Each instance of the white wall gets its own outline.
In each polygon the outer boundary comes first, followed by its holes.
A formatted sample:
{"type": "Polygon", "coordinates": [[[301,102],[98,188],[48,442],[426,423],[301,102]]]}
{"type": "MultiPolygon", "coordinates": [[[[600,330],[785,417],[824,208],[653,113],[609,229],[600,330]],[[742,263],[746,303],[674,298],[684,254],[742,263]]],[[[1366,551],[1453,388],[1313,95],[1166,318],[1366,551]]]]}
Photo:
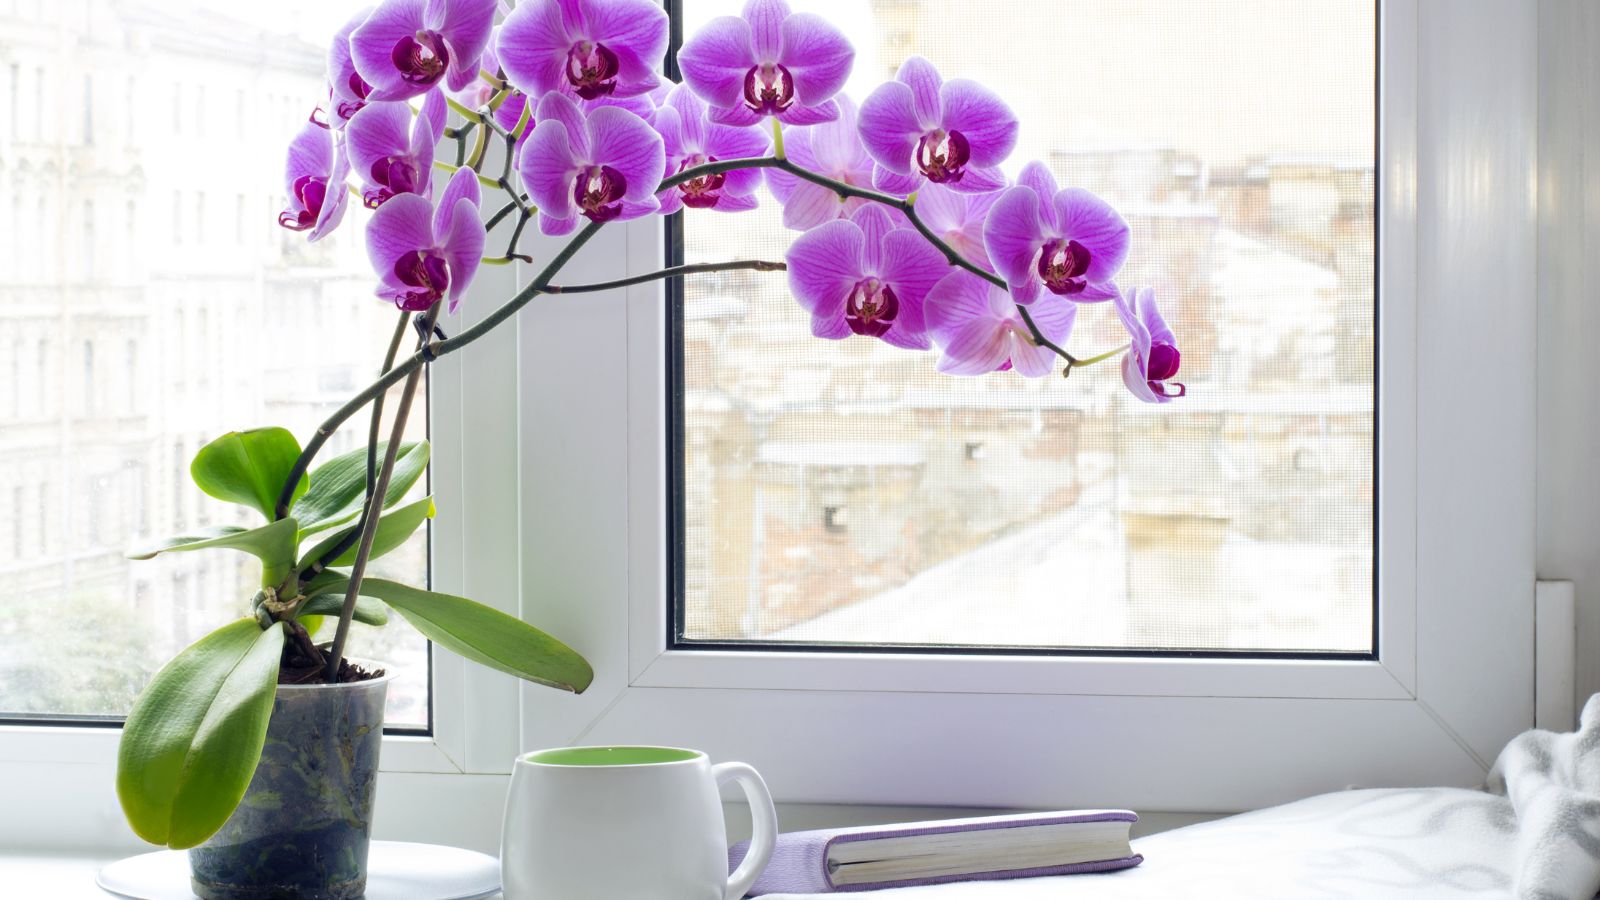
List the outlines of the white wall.
{"type": "MultiPolygon", "coordinates": [[[[1595,346],[1600,339],[1600,299],[1595,280],[1600,276],[1600,63],[1593,49],[1600,45],[1600,5],[1587,0],[1541,0],[1540,110],[1539,205],[1537,564],[1540,579],[1567,579],[1576,582],[1578,610],[1577,698],[1600,692],[1600,483],[1595,464],[1600,458],[1600,398],[1593,391],[1600,368],[1595,346]]],[[[1463,360],[1464,365],[1495,365],[1495,360],[1463,360]]]]}

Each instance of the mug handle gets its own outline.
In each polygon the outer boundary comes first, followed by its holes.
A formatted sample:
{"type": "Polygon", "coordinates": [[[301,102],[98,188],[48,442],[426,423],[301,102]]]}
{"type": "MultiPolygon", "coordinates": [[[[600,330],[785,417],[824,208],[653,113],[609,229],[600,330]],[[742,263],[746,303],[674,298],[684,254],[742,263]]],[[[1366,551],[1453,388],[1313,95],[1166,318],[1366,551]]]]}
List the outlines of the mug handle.
{"type": "Polygon", "coordinates": [[[725,762],[712,767],[712,774],[719,786],[731,780],[738,781],[748,800],[752,823],[752,836],[746,856],[729,878],[724,900],[738,900],[745,895],[768,864],[774,850],[777,831],[777,818],[772,799],[763,779],[753,767],[741,762],[725,762]]]}

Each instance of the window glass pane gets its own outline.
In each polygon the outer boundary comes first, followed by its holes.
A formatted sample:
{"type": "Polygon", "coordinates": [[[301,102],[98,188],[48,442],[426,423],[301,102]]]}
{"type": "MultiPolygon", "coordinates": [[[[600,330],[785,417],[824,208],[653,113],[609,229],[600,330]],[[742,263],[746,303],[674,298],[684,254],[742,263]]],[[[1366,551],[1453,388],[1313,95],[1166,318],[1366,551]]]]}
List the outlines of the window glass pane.
{"type": "MultiPolygon", "coordinates": [[[[324,93],[324,42],[360,4],[296,0],[257,6],[216,0],[194,3],[105,2],[27,5],[0,24],[0,123],[0,197],[10,197],[0,249],[8,274],[0,283],[0,451],[0,567],[9,588],[0,609],[0,715],[120,716],[156,669],[188,642],[247,611],[260,577],[255,558],[223,550],[182,553],[134,563],[122,555],[136,544],[197,527],[259,523],[259,515],[202,495],[188,477],[189,461],[205,442],[229,430],[280,424],[301,436],[376,374],[393,327],[394,310],[371,296],[371,279],[358,229],[345,228],[317,245],[279,227],[284,148],[324,93]],[[284,98],[280,115],[241,115],[226,105],[245,98],[284,98]],[[67,63],[86,70],[80,78],[44,74],[67,63]],[[136,81],[141,90],[109,90],[136,81]]],[[[356,624],[352,654],[381,659],[399,674],[390,687],[390,725],[428,727],[427,643],[400,620],[380,631],[356,624]]],[[[410,545],[377,562],[375,571],[418,584],[427,580],[426,534],[420,531],[410,545]]],[[[365,418],[358,417],[323,450],[323,461],[365,442],[365,418]]],[[[425,415],[416,415],[413,438],[425,437],[425,415]]]]}
{"type": "MultiPolygon", "coordinates": [[[[1374,650],[1374,258],[1376,11],[1371,0],[1200,0],[1181,7],[1164,0],[1018,0],[1004,6],[931,0],[796,3],[844,23],[859,52],[850,91],[859,101],[912,53],[928,57],[945,77],[973,77],[1003,94],[1021,117],[1021,140],[1005,171],[1042,159],[1062,185],[1093,189],[1125,213],[1135,238],[1122,286],[1155,286],[1180,345],[1188,398],[1153,408],[1127,394],[1116,362],[1034,381],[1009,372],[968,379],[936,374],[936,354],[904,352],[859,336],[838,343],[813,338],[782,277],[744,272],[690,279],[682,300],[681,590],[675,620],[680,640],[1371,654],[1374,650]]],[[[782,228],[779,207],[763,192],[763,209],[734,215],[689,209],[683,225],[686,262],[781,257],[795,234],[782,228]]],[[[1068,348],[1083,357],[1126,342],[1109,305],[1081,308],[1068,348]]],[[[683,0],[686,35],[712,16],[738,13],[738,0],[683,0]]]]}

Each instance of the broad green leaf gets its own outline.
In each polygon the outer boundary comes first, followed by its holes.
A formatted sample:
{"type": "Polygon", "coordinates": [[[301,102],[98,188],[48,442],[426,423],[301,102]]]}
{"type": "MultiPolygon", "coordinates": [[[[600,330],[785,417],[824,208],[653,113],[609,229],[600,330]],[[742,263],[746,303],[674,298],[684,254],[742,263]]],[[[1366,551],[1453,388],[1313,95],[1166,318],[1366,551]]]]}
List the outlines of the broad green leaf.
{"type": "Polygon", "coordinates": [[[163,552],[180,552],[216,548],[238,549],[255,555],[270,567],[283,567],[293,563],[296,547],[297,523],[292,517],[252,529],[247,529],[237,526],[219,526],[197,530],[192,533],[173,536],[132,549],[127,554],[128,558],[138,560],[149,559],[163,552]]]}
{"type": "MultiPolygon", "coordinates": [[[[349,522],[359,514],[365,498],[367,454],[367,447],[361,447],[327,462],[315,469],[310,475],[310,487],[294,506],[294,515],[301,522],[302,536],[349,522]]],[[[402,443],[384,500],[384,508],[392,506],[401,499],[427,468],[430,452],[428,442],[402,443]]],[[[387,441],[376,444],[377,461],[380,465],[387,448],[387,441]]]]}
{"type": "Polygon", "coordinates": [[[539,684],[579,693],[588,687],[594,675],[591,666],[580,655],[555,638],[514,617],[487,606],[462,597],[418,589],[382,579],[367,578],[362,582],[361,593],[379,598],[403,615],[426,638],[474,662],[539,684]]]}
{"type": "MultiPolygon", "coordinates": [[[[423,498],[405,506],[392,510],[380,517],[369,558],[376,559],[403,545],[422,523],[435,515],[435,508],[431,498],[423,498]]],[[[299,563],[301,569],[316,561],[342,541],[357,525],[353,524],[348,527],[339,529],[320,542],[302,557],[299,563]]],[[[329,566],[349,566],[354,564],[358,547],[353,544],[329,566]]]]}
{"type": "MultiPolygon", "coordinates": [[[[260,512],[269,520],[273,519],[277,499],[301,451],[299,443],[289,431],[274,427],[225,434],[202,447],[191,464],[190,472],[195,483],[206,493],[219,499],[252,507],[260,512]]],[[[296,498],[306,492],[309,481],[303,474],[294,491],[296,498]]]]}
{"type": "Polygon", "coordinates": [[[182,651],[157,674],[136,702],[124,726],[118,752],[117,791],[124,812],[135,833],[150,842],[182,850],[203,843],[227,821],[242,798],[257,767],[272,711],[283,639],[282,627],[260,628],[254,619],[242,619],[217,629],[182,651]]]}
{"type": "MultiPolygon", "coordinates": [[[[310,625],[306,623],[308,617],[319,618],[326,616],[338,617],[342,611],[344,595],[340,593],[324,593],[312,597],[306,602],[297,618],[311,631],[310,625]]],[[[367,597],[358,596],[353,617],[355,621],[374,626],[385,626],[388,621],[387,609],[380,601],[367,597]]]]}

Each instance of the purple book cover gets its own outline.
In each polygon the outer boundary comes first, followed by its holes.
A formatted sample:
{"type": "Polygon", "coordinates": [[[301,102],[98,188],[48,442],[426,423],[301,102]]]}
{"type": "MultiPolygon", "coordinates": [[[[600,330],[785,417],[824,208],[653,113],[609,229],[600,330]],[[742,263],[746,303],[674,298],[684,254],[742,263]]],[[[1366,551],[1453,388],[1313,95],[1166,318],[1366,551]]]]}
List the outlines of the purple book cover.
{"type": "MultiPolygon", "coordinates": [[[[834,844],[865,840],[1074,823],[1114,821],[1137,822],[1137,815],[1127,810],[1086,812],[1025,814],[899,825],[831,829],[781,834],[768,867],[752,887],[749,896],[779,893],[819,893],[852,892],[962,881],[995,880],[1111,871],[1137,866],[1144,858],[1137,854],[1122,858],[1040,868],[1006,870],[915,879],[835,886],[831,880],[828,865],[829,850],[834,844]]],[[[749,842],[743,842],[730,849],[730,870],[744,858],[749,842]]]]}

